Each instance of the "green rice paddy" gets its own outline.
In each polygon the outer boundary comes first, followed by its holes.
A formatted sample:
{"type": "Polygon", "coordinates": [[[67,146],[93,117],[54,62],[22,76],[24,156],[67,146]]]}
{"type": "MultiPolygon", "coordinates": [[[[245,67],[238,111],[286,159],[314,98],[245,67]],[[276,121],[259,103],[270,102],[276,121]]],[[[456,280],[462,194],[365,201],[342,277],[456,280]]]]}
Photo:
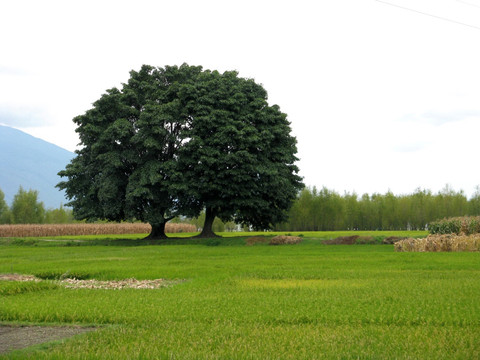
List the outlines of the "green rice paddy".
{"type": "Polygon", "coordinates": [[[204,244],[152,245],[110,241],[106,246],[98,242],[77,246],[7,243],[0,247],[0,273],[36,274],[45,278],[55,278],[66,274],[101,280],[140,279],[187,280],[162,289],[66,289],[51,279],[36,283],[0,282],[0,320],[3,324],[94,325],[98,330],[46,346],[30,348],[9,353],[3,358],[62,359],[300,359],[479,359],[480,352],[480,253],[394,253],[392,245],[323,245],[320,240],[325,234],[304,233],[305,242],[297,245],[269,246],[264,244],[245,246],[243,237],[227,238],[204,244]]]}

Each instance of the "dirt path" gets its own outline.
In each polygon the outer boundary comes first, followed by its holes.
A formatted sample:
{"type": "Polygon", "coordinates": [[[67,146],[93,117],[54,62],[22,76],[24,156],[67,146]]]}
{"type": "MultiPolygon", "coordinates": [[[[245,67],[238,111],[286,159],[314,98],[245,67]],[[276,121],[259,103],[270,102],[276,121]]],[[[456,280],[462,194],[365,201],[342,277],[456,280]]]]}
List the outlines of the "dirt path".
{"type": "Polygon", "coordinates": [[[13,350],[25,348],[34,345],[46,342],[64,339],[75,335],[95,330],[95,328],[79,327],[52,327],[30,326],[8,326],[0,325],[0,354],[4,354],[13,350]]]}

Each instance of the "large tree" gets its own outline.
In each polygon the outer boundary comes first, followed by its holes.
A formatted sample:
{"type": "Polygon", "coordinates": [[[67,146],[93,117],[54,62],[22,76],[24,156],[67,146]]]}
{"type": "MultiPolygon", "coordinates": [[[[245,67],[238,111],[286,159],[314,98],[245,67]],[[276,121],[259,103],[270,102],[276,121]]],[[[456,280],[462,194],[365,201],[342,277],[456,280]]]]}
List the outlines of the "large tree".
{"type": "Polygon", "coordinates": [[[184,66],[168,66],[163,69],[144,65],[139,72],[132,71],[130,79],[121,89],[111,89],[96,102],[93,108],[75,119],[82,146],[77,155],[60,175],[68,178],[57,186],[66,191],[77,218],[86,219],[102,218],[111,220],[138,219],[152,224],[151,238],[165,238],[164,228],[167,221],[177,215],[196,216],[205,208],[206,218],[201,236],[213,236],[212,226],[215,215],[226,221],[231,219],[263,229],[285,218],[286,213],[302,184],[297,174],[295,138],[290,135],[290,127],[285,114],[281,113],[278,107],[268,105],[266,91],[252,80],[239,78],[236,72],[203,71],[201,67],[184,66]]]}
{"type": "Polygon", "coordinates": [[[76,151],[77,155],[59,175],[68,179],[59,183],[58,187],[65,190],[70,201],[67,205],[73,207],[76,219],[106,219],[115,221],[136,219],[152,224],[151,238],[165,238],[165,223],[179,214],[195,215],[200,211],[198,203],[185,201],[181,202],[175,197],[176,179],[178,150],[182,143],[181,134],[191,121],[184,102],[188,100],[189,89],[194,85],[196,76],[202,71],[201,67],[192,67],[187,65],[156,68],[144,65],[139,72],[131,71],[128,83],[124,84],[121,90],[114,88],[109,90],[83,115],[78,116],[74,119],[81,142],[81,149],[76,151]]]}
{"type": "Polygon", "coordinates": [[[199,76],[193,101],[189,102],[189,113],[193,114],[192,125],[184,134],[188,140],[180,150],[179,162],[185,191],[192,194],[206,208],[206,218],[201,237],[213,237],[212,225],[216,215],[224,221],[234,220],[239,223],[249,224],[262,229],[270,228],[274,223],[285,221],[289,209],[299,190],[303,187],[296,164],[296,139],[290,134],[291,130],[286,114],[282,113],[278,106],[268,106],[266,90],[253,80],[241,78],[234,71],[222,73],[206,71],[199,76]]]}

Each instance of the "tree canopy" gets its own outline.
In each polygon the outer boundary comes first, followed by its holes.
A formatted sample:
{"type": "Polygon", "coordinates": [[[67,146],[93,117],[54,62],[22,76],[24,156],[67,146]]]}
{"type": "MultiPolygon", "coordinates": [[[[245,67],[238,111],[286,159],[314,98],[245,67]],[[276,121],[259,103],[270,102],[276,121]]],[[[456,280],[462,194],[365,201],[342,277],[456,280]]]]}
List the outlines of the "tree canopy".
{"type": "Polygon", "coordinates": [[[75,157],[59,175],[68,179],[59,183],[58,187],[65,190],[76,217],[80,219],[102,219],[115,220],[137,219],[152,224],[152,237],[164,237],[165,223],[177,215],[196,216],[205,208],[206,214],[203,236],[213,236],[211,228],[215,216],[267,229],[278,221],[285,220],[287,211],[303,185],[296,164],[296,140],[290,133],[290,124],[278,106],[268,106],[266,91],[252,80],[241,78],[233,71],[220,73],[185,64],[160,68],[145,65],[137,72],[132,70],[129,80],[120,89],[112,88],[93,104],[93,108],[74,118],[82,146],[75,157]]]}
{"type": "Polygon", "coordinates": [[[34,190],[29,190],[27,191],[20,187],[17,193],[14,197],[11,208],[11,215],[13,219],[13,223],[18,224],[36,224],[43,223],[44,219],[45,211],[43,203],[38,201],[38,191],[34,190]]]}
{"type": "Polygon", "coordinates": [[[202,73],[197,80],[197,89],[190,104],[189,112],[192,116],[192,123],[185,133],[188,140],[180,150],[179,163],[185,192],[192,194],[206,209],[206,219],[201,236],[212,236],[211,225],[216,215],[224,221],[234,220],[239,223],[250,224],[257,228],[268,228],[274,223],[285,220],[286,212],[301,186],[301,179],[297,176],[298,168],[293,164],[296,160],[296,139],[290,135],[290,127],[285,114],[281,113],[278,106],[268,106],[266,91],[252,80],[239,78],[237,73],[232,71],[223,73],[213,72],[202,73]]]}

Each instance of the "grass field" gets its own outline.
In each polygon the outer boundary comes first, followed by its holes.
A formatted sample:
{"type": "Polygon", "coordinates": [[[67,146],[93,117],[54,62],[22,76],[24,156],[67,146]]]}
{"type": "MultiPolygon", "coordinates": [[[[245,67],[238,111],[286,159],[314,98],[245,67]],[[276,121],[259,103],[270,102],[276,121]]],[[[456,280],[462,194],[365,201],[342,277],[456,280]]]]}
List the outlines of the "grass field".
{"type": "MultiPolygon", "coordinates": [[[[132,245],[151,244],[151,241],[144,239],[149,233],[132,234],[129,233],[125,234],[95,235],[80,235],[25,237],[0,237],[0,245],[10,245],[14,244],[19,245],[53,246],[66,245],[90,245],[94,244],[101,245],[120,245],[118,244],[132,245]]],[[[329,231],[307,232],[273,232],[228,232],[218,233],[221,237],[226,238],[223,244],[244,244],[244,239],[249,237],[258,236],[292,235],[305,237],[307,242],[311,239],[317,241],[332,239],[341,236],[349,236],[353,235],[364,236],[372,236],[380,240],[389,236],[410,237],[416,238],[428,236],[428,231],[329,231]]],[[[179,233],[171,233],[167,234],[171,240],[162,241],[162,244],[204,244],[209,242],[204,239],[189,239],[200,233],[194,233],[183,232],[179,233]],[[185,238],[182,242],[181,238],[185,238]]]]}
{"type": "Polygon", "coordinates": [[[13,273],[47,275],[75,274],[80,277],[104,280],[127,279],[186,279],[170,287],[152,290],[67,289],[52,280],[29,284],[0,282],[0,322],[5,323],[99,326],[97,331],[84,334],[50,346],[39,346],[10,353],[3,358],[89,359],[148,358],[173,359],[480,359],[480,253],[395,253],[392,245],[322,245],[318,239],[333,237],[322,233],[304,233],[305,242],[297,245],[279,246],[257,245],[244,247],[244,238],[232,237],[201,245],[140,245],[134,237],[129,242],[112,239],[103,245],[98,237],[86,241],[93,241],[78,247],[36,243],[5,243],[0,248],[0,273],[13,273]]]}

